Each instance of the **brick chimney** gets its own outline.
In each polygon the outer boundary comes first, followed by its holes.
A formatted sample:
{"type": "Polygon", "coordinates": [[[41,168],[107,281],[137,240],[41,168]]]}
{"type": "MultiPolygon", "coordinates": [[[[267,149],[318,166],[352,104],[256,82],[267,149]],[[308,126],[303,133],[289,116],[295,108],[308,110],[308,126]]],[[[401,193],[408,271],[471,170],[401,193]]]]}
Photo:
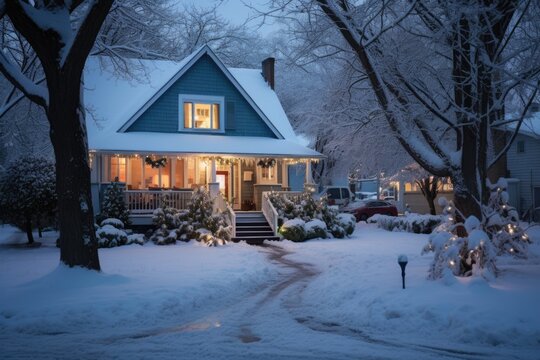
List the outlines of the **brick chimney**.
{"type": "Polygon", "coordinates": [[[271,57],[269,57],[262,61],[262,74],[265,80],[269,85],[272,89],[274,89],[275,81],[274,72],[275,58],[271,57]]]}

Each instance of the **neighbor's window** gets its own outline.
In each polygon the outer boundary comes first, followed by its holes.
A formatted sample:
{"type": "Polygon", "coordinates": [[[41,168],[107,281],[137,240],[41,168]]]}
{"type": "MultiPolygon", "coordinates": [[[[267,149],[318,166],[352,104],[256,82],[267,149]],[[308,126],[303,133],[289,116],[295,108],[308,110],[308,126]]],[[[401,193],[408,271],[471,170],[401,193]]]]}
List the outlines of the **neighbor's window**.
{"type": "Polygon", "coordinates": [[[223,98],[219,97],[202,96],[198,97],[180,96],[181,105],[183,120],[183,129],[198,130],[219,130],[223,128],[222,117],[223,98]]]}
{"type": "Polygon", "coordinates": [[[524,153],[525,151],[525,142],[522,140],[518,141],[517,142],[517,152],[520,153],[524,153]]]}

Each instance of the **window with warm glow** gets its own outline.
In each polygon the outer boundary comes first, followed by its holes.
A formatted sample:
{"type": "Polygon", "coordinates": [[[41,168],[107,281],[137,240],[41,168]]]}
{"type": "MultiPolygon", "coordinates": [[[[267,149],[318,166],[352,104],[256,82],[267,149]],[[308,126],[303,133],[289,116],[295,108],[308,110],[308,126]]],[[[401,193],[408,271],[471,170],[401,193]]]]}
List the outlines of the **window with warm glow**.
{"type": "Polygon", "coordinates": [[[126,182],[127,176],[127,158],[123,157],[111,157],[110,165],[111,163],[110,172],[110,181],[114,181],[117,177],[119,182],[126,182]]]}
{"type": "Polygon", "coordinates": [[[213,130],[218,131],[223,129],[223,125],[222,110],[224,101],[222,97],[202,96],[186,96],[180,95],[181,107],[181,114],[183,126],[183,130],[213,130]]]}
{"type": "Polygon", "coordinates": [[[276,184],[277,182],[277,166],[269,167],[263,167],[257,166],[258,171],[257,172],[258,177],[257,182],[260,184],[276,184]]]}

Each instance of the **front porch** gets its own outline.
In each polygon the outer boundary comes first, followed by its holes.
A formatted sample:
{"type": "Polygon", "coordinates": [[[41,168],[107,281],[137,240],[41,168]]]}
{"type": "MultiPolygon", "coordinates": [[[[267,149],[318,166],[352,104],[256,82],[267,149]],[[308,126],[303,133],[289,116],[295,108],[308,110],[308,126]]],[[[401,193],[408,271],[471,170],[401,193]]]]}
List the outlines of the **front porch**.
{"type": "Polygon", "coordinates": [[[206,187],[214,196],[218,194],[227,202],[233,211],[261,211],[262,205],[263,193],[267,191],[302,191],[305,184],[312,184],[311,173],[311,162],[318,159],[271,157],[244,157],[237,155],[220,156],[209,154],[190,155],[182,154],[116,154],[92,152],[90,161],[92,169],[92,184],[95,209],[97,214],[104,190],[111,182],[116,180],[125,184],[125,199],[134,224],[151,224],[151,213],[160,206],[163,195],[167,195],[170,206],[184,210],[191,198],[192,190],[201,186],[206,187]]]}

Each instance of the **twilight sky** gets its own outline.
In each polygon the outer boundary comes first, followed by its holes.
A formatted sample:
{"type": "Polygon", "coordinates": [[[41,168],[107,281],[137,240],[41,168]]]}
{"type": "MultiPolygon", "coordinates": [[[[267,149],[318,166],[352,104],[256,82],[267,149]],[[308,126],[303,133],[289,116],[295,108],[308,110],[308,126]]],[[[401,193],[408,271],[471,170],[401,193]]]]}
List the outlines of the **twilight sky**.
{"type": "MultiPolygon", "coordinates": [[[[180,0],[180,3],[189,3],[202,6],[211,6],[219,3],[218,11],[221,15],[232,23],[238,25],[242,24],[247,20],[255,15],[255,12],[248,6],[250,6],[260,9],[264,9],[268,8],[269,0],[180,0]]],[[[261,17],[249,22],[248,26],[258,30],[261,35],[265,36],[278,29],[278,25],[269,23],[269,20],[259,28],[258,27],[261,21],[261,17]]]]}

